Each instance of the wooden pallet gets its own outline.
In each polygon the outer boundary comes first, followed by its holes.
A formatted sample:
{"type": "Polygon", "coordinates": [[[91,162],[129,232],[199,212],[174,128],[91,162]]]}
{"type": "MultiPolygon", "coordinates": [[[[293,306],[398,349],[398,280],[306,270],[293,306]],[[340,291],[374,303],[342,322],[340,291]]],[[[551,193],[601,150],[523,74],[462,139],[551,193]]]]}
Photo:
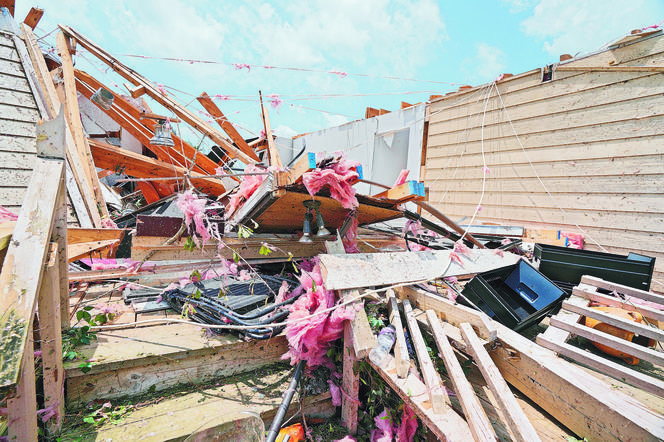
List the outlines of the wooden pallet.
{"type": "Polygon", "coordinates": [[[582,317],[587,316],[617,327],[664,343],[664,331],[656,326],[664,319],[664,312],[652,307],[664,306],[664,296],[658,295],[589,276],[583,276],[580,284],[573,289],[573,295],[563,303],[560,313],[551,318],[550,326],[544,333],[537,336],[537,343],[564,356],[602,373],[623,381],[664,398],[664,384],[661,380],[604,357],[584,350],[567,343],[568,339],[573,335],[580,336],[599,343],[604,344],[658,366],[664,366],[664,352],[644,347],[583,325],[580,321],[582,317]],[[630,321],[608,313],[593,309],[588,306],[592,300],[603,304],[641,313],[647,321],[645,325],[630,321]],[[630,298],[636,298],[656,304],[651,307],[634,303],[630,298]],[[598,288],[616,292],[620,296],[612,296],[599,293],[598,288]]]}

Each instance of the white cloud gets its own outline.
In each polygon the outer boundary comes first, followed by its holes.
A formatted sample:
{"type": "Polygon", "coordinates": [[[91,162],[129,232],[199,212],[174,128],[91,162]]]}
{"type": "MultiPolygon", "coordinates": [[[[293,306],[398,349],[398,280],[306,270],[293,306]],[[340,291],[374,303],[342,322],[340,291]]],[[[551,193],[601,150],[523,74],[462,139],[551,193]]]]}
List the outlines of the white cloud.
{"type": "Polygon", "coordinates": [[[323,111],[323,116],[327,124],[327,127],[334,127],[342,125],[349,122],[349,120],[344,116],[343,115],[331,114],[324,112],[323,111]]]}
{"type": "Polygon", "coordinates": [[[280,125],[273,129],[273,134],[274,134],[281,137],[290,138],[299,134],[299,132],[286,125],[280,124],[282,125],[280,125]]]}
{"type": "Polygon", "coordinates": [[[531,8],[535,3],[536,5],[537,0],[501,0],[502,3],[508,5],[511,13],[519,13],[531,8]]]}
{"type": "Polygon", "coordinates": [[[603,45],[624,35],[635,29],[655,24],[664,18],[664,3],[659,0],[587,0],[583,2],[562,0],[543,0],[533,9],[533,14],[522,22],[522,30],[528,35],[544,41],[543,46],[544,50],[551,55],[556,56],[566,53],[574,54],[598,49],[603,45]]]}
{"type": "Polygon", "coordinates": [[[506,55],[501,49],[491,46],[485,42],[477,44],[474,58],[465,59],[462,63],[462,70],[466,73],[468,81],[478,83],[482,83],[490,81],[504,72],[506,65],[506,55]]]}

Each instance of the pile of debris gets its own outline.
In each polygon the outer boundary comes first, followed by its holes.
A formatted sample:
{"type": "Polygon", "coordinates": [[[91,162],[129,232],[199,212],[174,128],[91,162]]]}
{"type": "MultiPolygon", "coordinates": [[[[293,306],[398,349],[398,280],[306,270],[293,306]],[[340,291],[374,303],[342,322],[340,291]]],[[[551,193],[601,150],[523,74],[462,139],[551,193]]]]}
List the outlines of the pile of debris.
{"type": "MultiPolygon", "coordinates": [[[[166,412],[151,402],[146,415],[117,426],[108,425],[122,409],[109,401],[169,390],[179,384],[216,383],[214,393],[230,407],[229,376],[288,360],[296,370],[281,399],[242,387],[252,419],[238,407],[224,416],[202,417],[186,432],[219,440],[263,440],[268,422],[267,440],[301,439],[317,413],[344,425],[338,440],[409,441],[421,436],[443,440],[539,440],[550,431],[595,440],[664,439],[663,323],[664,296],[649,292],[656,258],[633,253],[627,256],[584,250],[582,235],[557,231],[555,238],[517,226],[459,225],[429,203],[423,181],[409,179],[405,169],[388,186],[365,178],[363,165],[340,152],[304,152],[284,165],[272,134],[267,109],[261,105],[265,137],[250,142],[242,138],[207,93],[197,98],[228,138],[156,86],[69,26],[61,26],[57,37],[59,58],[44,55],[28,25],[1,29],[0,44],[16,51],[36,115],[45,120],[35,137],[37,166],[52,181],[30,181],[20,213],[11,205],[2,210],[3,253],[3,343],[2,385],[10,435],[32,441],[36,434],[34,379],[20,373],[34,358],[29,337],[38,299],[45,396],[39,414],[51,434],[57,434],[68,419],[93,423],[93,430],[71,425],[62,437],[135,437],[142,422],[152,422],[145,439],[165,440],[171,436],[153,429],[166,412]],[[116,94],[88,73],[74,69],[71,56],[79,45],[127,81],[128,96],[116,94]],[[217,144],[215,155],[205,155],[170,130],[174,123],[187,124],[217,144]],[[27,209],[38,204],[40,187],[52,185],[49,210],[37,220],[27,209]],[[305,399],[299,384],[314,384],[317,377],[324,385],[305,399]],[[42,256],[28,269],[16,265],[15,257],[42,256]],[[142,96],[147,95],[171,115],[154,114],[142,96]],[[32,382],[32,405],[21,402],[20,390],[32,382]],[[300,427],[281,430],[288,415],[297,415],[300,427]],[[38,272],[34,279],[15,277],[28,270],[38,272]],[[288,406],[299,391],[299,411],[288,406]],[[359,193],[359,185],[381,191],[359,193]],[[14,312],[17,298],[27,306],[14,312]],[[94,412],[69,413],[86,406],[94,412]]],[[[281,368],[264,376],[290,379],[290,372],[281,368]]]]}

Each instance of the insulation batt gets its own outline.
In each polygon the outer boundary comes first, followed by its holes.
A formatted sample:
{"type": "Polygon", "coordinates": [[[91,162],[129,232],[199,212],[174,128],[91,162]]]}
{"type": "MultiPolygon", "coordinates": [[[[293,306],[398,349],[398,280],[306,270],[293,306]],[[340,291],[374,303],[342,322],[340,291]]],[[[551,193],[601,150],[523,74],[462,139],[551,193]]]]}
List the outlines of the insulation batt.
{"type": "MultiPolygon", "coordinates": [[[[227,219],[235,212],[242,202],[247,200],[258,189],[265,179],[266,175],[258,175],[254,176],[244,176],[239,186],[238,191],[231,197],[225,212],[227,219]]],[[[248,164],[243,172],[248,173],[255,173],[264,172],[264,169],[262,169],[253,164],[248,164]]]]}
{"type": "MultiPolygon", "coordinates": [[[[188,190],[178,195],[176,203],[177,207],[184,213],[186,225],[190,225],[193,220],[196,232],[201,236],[204,245],[211,237],[203,221],[205,208],[207,202],[206,199],[197,197],[192,190],[188,190]]],[[[194,241],[198,244],[196,236],[193,236],[194,241]]]]}
{"type": "Polygon", "coordinates": [[[334,291],[324,289],[323,280],[318,262],[315,258],[313,269],[309,272],[303,270],[303,275],[299,279],[304,293],[290,306],[289,323],[286,327],[285,332],[289,345],[289,351],[283,355],[282,359],[290,359],[291,365],[295,365],[302,360],[307,360],[307,369],[311,370],[322,364],[334,368],[326,354],[332,343],[342,337],[345,320],[353,319],[355,313],[352,308],[342,307],[326,313],[313,316],[307,320],[291,322],[332,307],[336,304],[334,291]]]}
{"type": "Polygon", "coordinates": [[[351,185],[359,176],[355,169],[361,164],[356,161],[348,160],[342,155],[340,160],[324,169],[317,169],[303,174],[302,179],[307,191],[313,196],[319,192],[323,187],[329,186],[331,197],[341,203],[342,207],[352,210],[356,209],[359,205],[358,201],[355,195],[356,191],[351,185]]]}

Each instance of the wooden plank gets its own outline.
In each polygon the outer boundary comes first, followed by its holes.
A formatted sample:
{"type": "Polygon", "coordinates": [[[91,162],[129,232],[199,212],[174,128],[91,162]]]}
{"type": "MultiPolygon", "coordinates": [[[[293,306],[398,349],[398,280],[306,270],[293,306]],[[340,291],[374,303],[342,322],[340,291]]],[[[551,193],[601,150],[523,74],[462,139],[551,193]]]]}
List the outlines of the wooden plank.
{"type": "Polygon", "coordinates": [[[0,134],[0,154],[5,152],[20,153],[24,154],[28,153],[33,154],[36,152],[34,138],[22,138],[9,136],[0,134]]]}
{"type": "Polygon", "coordinates": [[[169,238],[159,237],[134,237],[132,243],[132,259],[140,261],[153,250],[158,251],[150,259],[155,261],[164,260],[174,260],[214,258],[218,254],[225,259],[233,259],[234,250],[245,259],[260,259],[264,258],[277,261],[290,260],[289,251],[294,258],[312,257],[325,251],[325,245],[323,240],[315,240],[311,243],[301,243],[296,240],[286,240],[257,238],[237,239],[224,237],[223,242],[227,246],[218,251],[217,244],[208,244],[201,250],[187,251],[183,249],[186,238],[181,239],[168,246],[161,245],[169,238]],[[259,254],[263,242],[267,242],[276,249],[267,256],[259,254]]]}
{"type": "Polygon", "coordinates": [[[500,404],[501,408],[516,439],[521,442],[528,442],[539,441],[540,439],[537,433],[519,405],[500,372],[485,349],[482,343],[469,323],[462,323],[460,327],[463,338],[467,346],[491,390],[497,400],[500,404]]]}
{"type": "MultiPolygon", "coordinates": [[[[85,136],[80,118],[80,113],[74,73],[73,63],[68,43],[64,34],[60,31],[56,37],[58,52],[62,60],[62,65],[65,93],[65,114],[67,118],[76,150],[81,161],[87,186],[91,188],[96,202],[96,208],[99,212],[100,218],[108,218],[109,216],[106,204],[101,194],[101,190],[97,174],[94,168],[94,163],[85,136]]],[[[90,212],[95,209],[89,207],[90,212]]]]}
{"type": "Polygon", "coordinates": [[[25,73],[22,66],[20,62],[13,61],[0,59],[0,73],[3,77],[6,76],[22,77],[25,78],[25,73]]]}
{"type": "Polygon", "coordinates": [[[316,168],[316,154],[313,152],[307,152],[299,159],[286,171],[277,173],[277,187],[286,186],[301,181],[302,175],[316,168]]]}
{"type": "Polygon", "coordinates": [[[199,117],[176,101],[160,91],[154,84],[133,70],[129,68],[78,32],[67,26],[60,25],[60,29],[65,33],[76,40],[82,46],[101,61],[108,65],[121,76],[136,86],[141,86],[145,87],[146,94],[163,106],[173,112],[180,118],[194,128],[207,136],[218,145],[224,148],[231,157],[240,159],[247,164],[252,163],[251,158],[235,147],[217,131],[199,117]]]}
{"type": "Polygon", "coordinates": [[[35,138],[35,126],[34,122],[28,122],[4,119],[0,119],[0,133],[7,135],[23,137],[35,138]]]}
{"type": "Polygon", "coordinates": [[[61,301],[59,267],[57,247],[57,243],[52,244],[56,247],[52,250],[56,256],[52,257],[47,265],[39,293],[38,304],[41,345],[41,355],[43,363],[44,408],[51,408],[57,413],[57,417],[50,420],[48,427],[50,431],[57,431],[60,427],[64,413],[64,373],[62,356],[61,301]]]}
{"type": "Polygon", "coordinates": [[[33,30],[34,30],[44,14],[44,10],[34,7],[32,7],[26,16],[23,22],[33,30]]]}
{"type": "Polygon", "coordinates": [[[571,71],[594,72],[655,72],[659,73],[664,72],[664,66],[557,66],[554,71],[571,71]]]}
{"type": "Polygon", "coordinates": [[[104,257],[110,257],[109,255],[112,251],[119,243],[119,241],[115,239],[103,240],[72,244],[68,245],[67,249],[68,261],[72,262],[88,256],[92,257],[93,253],[101,255],[104,257]]]}
{"type": "Polygon", "coordinates": [[[50,238],[53,217],[56,210],[56,202],[59,188],[64,177],[64,169],[62,161],[37,158],[33,177],[27,192],[27,197],[20,212],[10,245],[0,275],[0,319],[2,334],[0,346],[2,361],[0,365],[0,389],[7,391],[16,387],[28,336],[28,330],[34,316],[35,304],[39,289],[48,242],[50,238]]]}
{"type": "Polygon", "coordinates": [[[566,310],[588,317],[592,318],[605,323],[619,328],[625,330],[633,332],[639,335],[644,336],[659,341],[664,341],[664,331],[659,329],[647,326],[633,321],[627,320],[621,318],[599,310],[584,306],[578,305],[572,301],[564,301],[562,307],[566,310]]]}
{"type": "Polygon", "coordinates": [[[248,156],[257,162],[261,161],[260,160],[254,151],[247,143],[214,102],[207,94],[208,93],[204,92],[196,98],[205,109],[215,120],[226,133],[231,138],[238,148],[248,156]]]}
{"type": "Polygon", "coordinates": [[[259,91],[262,114],[263,123],[267,141],[270,164],[270,166],[276,167],[279,170],[283,170],[283,165],[273,137],[268,112],[263,102],[261,93],[259,91]]]}
{"type": "Polygon", "coordinates": [[[488,249],[472,249],[470,257],[460,254],[451,255],[452,250],[443,250],[419,252],[404,252],[338,255],[320,255],[321,269],[326,288],[333,290],[342,290],[350,288],[396,284],[429,280],[442,277],[469,275],[515,264],[520,258],[516,255],[507,252],[500,256],[488,249]],[[460,263],[452,256],[458,256],[460,263]]]}
{"type": "Polygon", "coordinates": [[[587,284],[595,287],[618,292],[618,293],[664,305],[664,296],[641,290],[631,287],[603,280],[599,278],[587,275],[583,275],[581,281],[581,283],[587,284]]]}
{"type": "Polygon", "coordinates": [[[396,339],[394,347],[395,361],[396,370],[398,378],[406,378],[408,375],[410,367],[410,357],[405,339],[404,328],[402,324],[398,306],[394,291],[390,288],[387,292],[389,315],[389,322],[395,327],[396,333],[396,339]]]}
{"type": "Polygon", "coordinates": [[[371,196],[375,198],[383,198],[402,201],[416,199],[425,199],[423,184],[421,188],[417,181],[412,180],[404,183],[398,186],[393,187],[387,190],[371,196]]]}
{"type": "Polygon", "coordinates": [[[0,7],[6,7],[13,18],[14,15],[15,9],[15,0],[0,0],[0,7]]]}
{"type": "Polygon", "coordinates": [[[29,108],[0,104],[0,115],[6,118],[14,121],[25,122],[34,124],[40,117],[38,110],[33,108],[29,108]]]}
{"type": "Polygon", "coordinates": [[[473,236],[466,232],[444,214],[434,207],[423,201],[415,201],[415,204],[422,209],[425,210],[437,219],[442,222],[453,230],[457,233],[466,237],[470,241],[477,247],[481,249],[485,248],[485,246],[474,238],[473,236]]]}
{"type": "Polygon", "coordinates": [[[441,356],[443,360],[448,374],[451,380],[460,402],[465,416],[475,441],[497,441],[498,439],[489,420],[473,390],[473,388],[465,376],[462,368],[454,353],[454,351],[445,334],[438,318],[433,310],[427,310],[426,314],[441,356]]]}
{"type": "Polygon", "coordinates": [[[394,357],[388,354],[385,362],[382,366],[378,366],[367,360],[374,369],[413,411],[440,441],[451,441],[468,442],[474,438],[467,423],[450,407],[444,404],[443,413],[435,413],[430,403],[426,385],[418,379],[416,373],[410,373],[406,379],[397,378],[394,357]]]}
{"type": "Polygon", "coordinates": [[[344,324],[344,332],[343,353],[342,360],[343,364],[342,385],[343,390],[346,394],[342,396],[341,421],[351,435],[357,435],[359,395],[359,363],[354,348],[354,343],[352,330],[350,324],[344,324]]]}
{"type": "MultiPolygon", "coordinates": [[[[354,351],[356,358],[361,359],[367,357],[372,348],[375,347],[376,339],[370,327],[364,306],[363,301],[358,301],[352,304],[355,310],[355,316],[350,322],[350,327],[354,351]]],[[[359,290],[346,290],[341,292],[341,298],[345,300],[359,296],[359,290]]]]}
{"type": "Polygon", "coordinates": [[[94,228],[77,228],[69,227],[67,230],[67,244],[73,244],[93,241],[98,240],[111,240],[122,241],[126,233],[130,232],[131,229],[120,229],[104,228],[100,229],[94,228]]]}
{"type": "MultiPolygon", "coordinates": [[[[34,365],[34,345],[32,339],[28,339],[23,350],[26,353],[18,360],[22,360],[20,379],[16,389],[15,395],[7,401],[7,410],[8,440],[25,441],[34,441],[38,440],[36,384],[34,365]]],[[[27,336],[32,336],[33,330],[32,322],[30,322],[27,331],[27,336]]]]}
{"type": "MultiPolygon", "coordinates": [[[[185,168],[167,163],[95,140],[88,139],[91,151],[96,167],[112,170],[122,169],[128,175],[139,178],[168,178],[177,177],[183,179],[185,175],[189,176],[194,186],[205,193],[215,196],[222,195],[226,190],[220,179],[210,178],[196,172],[190,172],[185,168]]],[[[167,180],[163,183],[176,184],[176,180],[167,180]]]]}
{"type": "Polygon", "coordinates": [[[552,326],[562,329],[595,342],[606,345],[610,347],[628,354],[653,363],[653,364],[664,365],[664,353],[644,347],[614,336],[580,324],[570,322],[567,320],[552,317],[550,322],[552,326]]]}
{"type": "Polygon", "coordinates": [[[664,397],[664,383],[660,380],[592,353],[573,346],[564,342],[549,339],[542,334],[537,336],[537,343],[542,346],[562,355],[610,376],[661,397],[664,397]]]}
{"type": "Polygon", "coordinates": [[[402,303],[411,339],[415,348],[423,378],[427,387],[429,396],[434,414],[440,414],[444,412],[449,400],[446,392],[442,386],[434,365],[428,353],[427,348],[410,304],[409,300],[403,300],[402,303]]]}
{"type": "Polygon", "coordinates": [[[78,404],[84,404],[92,400],[101,398],[108,399],[144,394],[151,390],[162,391],[183,383],[203,383],[217,380],[221,378],[255,370],[279,362],[281,357],[289,348],[284,334],[265,340],[244,341],[229,334],[203,339],[200,327],[181,324],[172,325],[98,332],[98,342],[93,345],[78,348],[82,355],[81,360],[94,360],[93,366],[88,373],[81,373],[79,360],[65,363],[68,406],[78,404]]]}
{"type": "Polygon", "coordinates": [[[573,295],[579,296],[583,298],[598,302],[606,305],[618,307],[630,311],[636,311],[640,313],[646,318],[657,321],[664,321],[664,312],[644,306],[636,305],[630,302],[624,302],[618,298],[612,296],[608,296],[597,293],[590,292],[582,289],[574,288],[573,291],[573,295]]]}

